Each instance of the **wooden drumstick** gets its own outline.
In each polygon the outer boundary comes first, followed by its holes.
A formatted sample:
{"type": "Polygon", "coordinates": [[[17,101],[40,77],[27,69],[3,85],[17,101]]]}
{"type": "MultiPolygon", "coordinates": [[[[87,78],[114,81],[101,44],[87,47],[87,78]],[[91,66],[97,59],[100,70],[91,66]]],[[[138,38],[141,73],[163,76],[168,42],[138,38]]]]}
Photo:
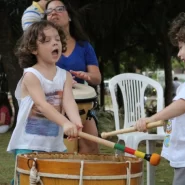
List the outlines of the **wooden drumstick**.
{"type": "Polygon", "coordinates": [[[128,153],[132,155],[135,155],[137,157],[142,158],[150,162],[150,164],[155,166],[159,164],[160,162],[160,155],[155,153],[151,154],[147,154],[133,149],[131,148],[129,148],[123,145],[106,140],[89,134],[82,132],[78,132],[78,136],[85,139],[101,144],[111,148],[117,149],[124,152],[128,153]]]}
{"type": "MultiPolygon", "coordinates": [[[[110,136],[114,136],[120,134],[134,132],[138,131],[137,130],[135,127],[129,127],[131,128],[122,129],[109,132],[102,132],[101,137],[105,139],[106,138],[110,136]]],[[[153,128],[161,126],[164,126],[165,122],[163,121],[158,121],[156,122],[148,123],[147,125],[147,129],[153,128]]]]}

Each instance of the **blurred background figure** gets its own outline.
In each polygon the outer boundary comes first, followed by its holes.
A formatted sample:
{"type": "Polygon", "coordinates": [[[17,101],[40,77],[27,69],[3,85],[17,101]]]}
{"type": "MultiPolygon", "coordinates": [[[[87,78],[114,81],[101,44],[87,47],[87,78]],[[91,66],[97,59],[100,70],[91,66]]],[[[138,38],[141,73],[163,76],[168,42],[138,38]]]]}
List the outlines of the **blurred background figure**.
{"type": "Polygon", "coordinates": [[[0,134],[3,133],[7,132],[9,130],[11,122],[12,112],[11,106],[9,102],[8,96],[6,92],[0,92],[0,134]]]}
{"type": "Polygon", "coordinates": [[[44,16],[44,14],[45,6],[48,0],[39,0],[35,1],[37,0],[33,1],[31,6],[28,7],[24,12],[22,16],[22,28],[24,32],[31,24],[32,24],[37,21],[40,21],[44,16]]]}
{"type": "Polygon", "coordinates": [[[174,77],[173,84],[173,97],[177,96],[176,95],[176,91],[177,89],[181,84],[181,83],[178,78],[179,77],[174,77]]]}

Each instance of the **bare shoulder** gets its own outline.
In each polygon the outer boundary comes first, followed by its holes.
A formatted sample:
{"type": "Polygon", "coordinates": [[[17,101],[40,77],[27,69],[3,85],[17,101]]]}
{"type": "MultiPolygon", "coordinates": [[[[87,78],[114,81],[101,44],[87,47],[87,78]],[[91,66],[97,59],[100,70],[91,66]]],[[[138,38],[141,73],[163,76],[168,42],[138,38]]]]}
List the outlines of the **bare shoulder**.
{"type": "Polygon", "coordinates": [[[39,80],[36,75],[31,72],[26,72],[23,77],[23,83],[38,83],[39,81],[39,80]]]}
{"type": "Polygon", "coordinates": [[[40,88],[40,82],[38,78],[32,73],[30,72],[26,72],[28,73],[25,73],[22,79],[21,88],[22,99],[23,98],[26,96],[30,95],[29,94],[30,89],[38,89],[39,86],[40,88]]]}

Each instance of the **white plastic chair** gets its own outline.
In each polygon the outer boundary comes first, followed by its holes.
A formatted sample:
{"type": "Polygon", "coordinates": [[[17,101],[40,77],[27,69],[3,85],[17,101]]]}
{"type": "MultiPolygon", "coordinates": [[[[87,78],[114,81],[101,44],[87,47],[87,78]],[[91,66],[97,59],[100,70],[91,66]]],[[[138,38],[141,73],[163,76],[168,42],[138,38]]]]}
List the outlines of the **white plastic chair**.
{"type": "MultiPolygon", "coordinates": [[[[163,89],[161,85],[156,81],[150,78],[143,75],[132,73],[126,73],[124,74],[120,74],[113,77],[109,82],[109,86],[113,107],[114,116],[115,122],[115,126],[116,130],[130,127],[134,125],[139,118],[146,117],[145,112],[144,99],[145,91],[148,85],[149,85],[156,89],[157,97],[156,96],[157,106],[157,112],[163,109],[164,104],[163,95],[163,89]],[[123,128],[120,128],[119,114],[119,110],[118,105],[116,94],[117,84],[121,90],[124,107],[124,124],[123,128]]],[[[129,148],[137,149],[140,142],[146,139],[146,153],[151,154],[155,152],[155,140],[163,140],[165,135],[163,127],[157,127],[157,134],[150,134],[147,132],[145,133],[141,132],[137,132],[117,135],[118,137],[118,142],[124,141],[126,146],[131,147],[129,148]]],[[[147,185],[155,185],[155,167],[151,166],[147,161],[147,185]]],[[[129,155],[126,152],[125,155],[129,155]]]]}

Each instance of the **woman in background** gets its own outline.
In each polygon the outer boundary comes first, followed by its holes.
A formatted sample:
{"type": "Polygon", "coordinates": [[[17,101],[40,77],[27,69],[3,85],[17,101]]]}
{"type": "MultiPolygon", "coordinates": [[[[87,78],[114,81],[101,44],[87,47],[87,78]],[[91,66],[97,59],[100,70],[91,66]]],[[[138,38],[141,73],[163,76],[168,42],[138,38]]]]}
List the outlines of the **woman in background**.
{"type": "MultiPolygon", "coordinates": [[[[84,32],[79,20],[78,19],[78,15],[68,3],[64,3],[64,1],[56,0],[51,0],[47,2],[46,7],[45,13],[46,19],[57,24],[57,25],[61,26],[66,36],[67,50],[61,57],[57,63],[58,66],[71,72],[73,76],[75,81],[79,83],[85,83],[85,80],[89,84],[95,86],[101,84],[101,76],[96,55],[92,46],[89,42],[88,36],[84,32]]],[[[98,144],[81,138],[79,141],[79,153],[99,153],[98,144]]],[[[83,132],[93,135],[98,136],[97,128],[94,119],[86,120],[83,126],[83,132]]]]}

